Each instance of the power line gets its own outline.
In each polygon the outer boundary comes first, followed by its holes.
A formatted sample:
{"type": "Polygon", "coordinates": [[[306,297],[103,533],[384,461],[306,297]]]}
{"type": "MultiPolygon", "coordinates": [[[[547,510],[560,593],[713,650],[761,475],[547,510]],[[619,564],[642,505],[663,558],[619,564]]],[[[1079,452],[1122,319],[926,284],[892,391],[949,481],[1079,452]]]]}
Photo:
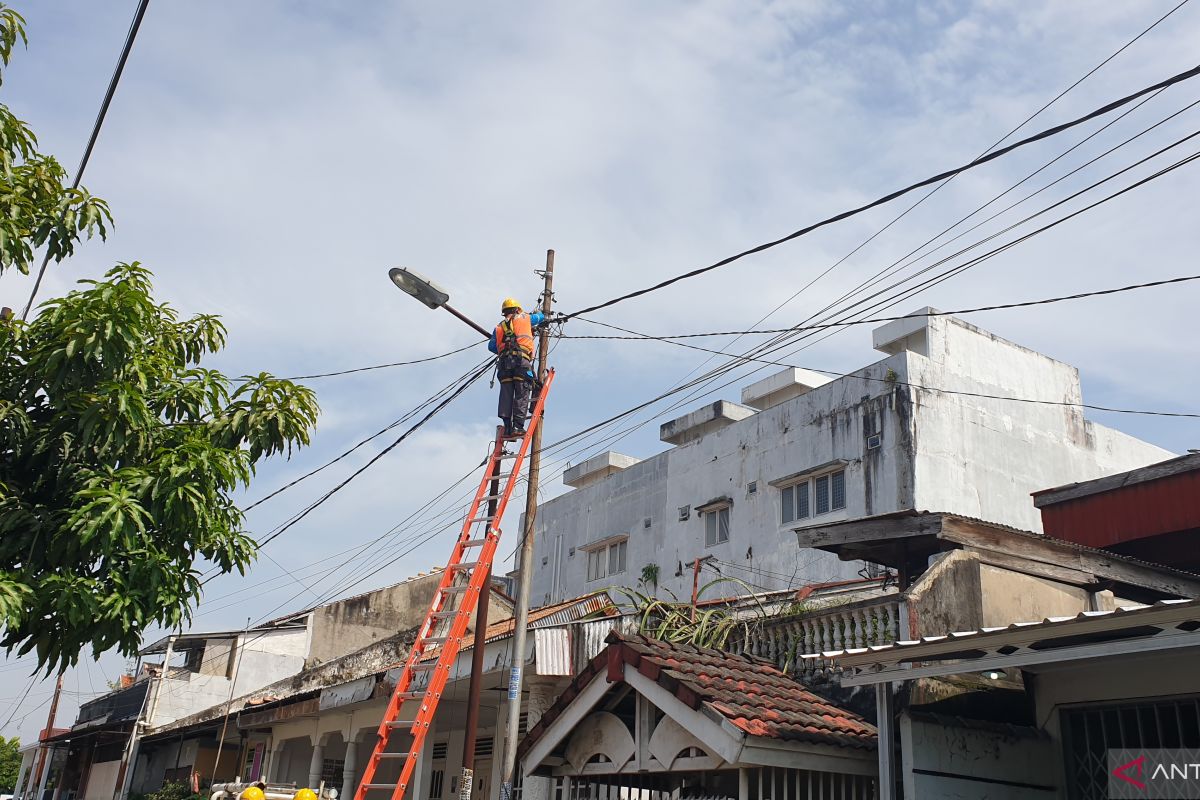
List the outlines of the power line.
{"type": "MultiPolygon", "coordinates": [[[[1061,302],[1115,294],[1135,290],[1199,280],[1200,275],[1191,275],[1069,295],[1026,301],[946,311],[931,311],[898,316],[889,316],[841,321],[789,328],[710,332],[664,335],[651,337],[647,335],[563,335],[563,339],[634,340],[644,340],[651,339],[670,340],[738,335],[738,336],[810,331],[927,317],[960,315],[987,311],[1002,310],[1051,304],[1061,302]]],[[[576,317],[582,321],[608,328],[625,330],[617,326],[582,317],[576,317]]]]}
{"type": "MultiPolygon", "coordinates": [[[[789,367],[797,365],[779,361],[772,361],[745,355],[737,355],[695,346],[665,338],[668,343],[713,354],[729,356],[732,360],[722,367],[712,370],[709,374],[674,388],[636,406],[549,445],[546,449],[554,449],[673,395],[716,378],[730,371],[740,363],[754,362],[789,367]]],[[[975,265],[1068,220],[1168,173],[1196,159],[1200,155],[1193,154],[1100,200],[972,260],[965,265],[953,269],[960,271],[975,265]]],[[[1181,412],[1142,411],[1133,409],[1122,409],[1090,404],[1068,404],[1045,401],[1027,400],[1045,404],[1074,405],[1095,410],[1121,413],[1176,417],[1195,417],[1200,415],[1181,412]]],[[[995,395],[994,399],[1015,400],[1019,399],[995,395]]],[[[822,370],[813,370],[836,375],[845,374],[822,370]]],[[[935,387],[917,387],[940,391],[935,387]]],[[[621,329],[629,333],[638,333],[627,329],[621,329]]]]}
{"type": "Polygon", "coordinates": [[[403,434],[345,479],[340,482],[293,518],[258,544],[260,549],[296,524],[363,473],[425,424],[470,386],[487,373],[491,366],[490,361],[460,384],[458,388],[436,406],[418,422],[406,430],[403,434]]]}
{"type": "Polygon", "coordinates": [[[287,379],[294,381],[315,379],[339,376],[374,370],[426,363],[445,358],[468,350],[477,347],[480,343],[476,341],[462,347],[443,353],[429,357],[414,360],[388,363],[348,369],[332,372],[297,376],[287,379]]]}
{"type": "Polygon", "coordinates": [[[1145,95],[1192,78],[1200,73],[1199,65],[1160,82],[1109,103],[1073,120],[1047,129],[1007,146],[991,152],[966,164],[943,172],[892,192],[866,204],[839,213],[818,222],[811,224],[778,239],[758,245],[710,265],[686,272],[643,289],[637,290],[563,316],[568,319],[593,312],[661,289],[683,280],[689,279],[722,267],[753,254],[759,253],[800,237],[818,229],[843,220],[884,204],[913,191],[985,164],[1020,148],[1070,129],[1130,103],[1145,95]]]}
{"type": "MultiPolygon", "coordinates": [[[[1117,408],[1084,403],[1016,397],[949,389],[913,383],[886,377],[878,378],[857,372],[849,373],[807,366],[803,367],[786,362],[736,356],[746,361],[778,366],[804,369],[837,377],[852,378],[914,388],[944,394],[1045,405],[1075,407],[1108,412],[1141,415],[1188,418],[1200,418],[1200,413],[1172,412],[1117,408]]],[[[718,355],[730,355],[719,351],[654,336],[647,335],[643,338],[718,355]]]]}
{"type": "MultiPolygon", "coordinates": [[[[104,121],[147,9],[149,0],[140,0],[128,31],[126,39],[103,99],[79,165],[72,181],[71,191],[77,190],[94,148],[104,121]]],[[[47,248],[22,316],[23,320],[27,319],[47,268],[51,250],[47,248]]],[[[66,208],[59,218],[60,226],[66,215],[66,208]]]]}
{"type": "MultiPolygon", "coordinates": [[[[1030,115],[982,152],[979,157],[987,154],[1033,120],[1168,18],[1190,0],[1183,0],[1030,115]]],[[[757,326],[789,304],[799,296],[870,243],[951,182],[957,175],[953,175],[936,186],[841,258],[810,280],[789,297],[758,320],[752,327],[757,326]]],[[[1106,129],[1163,91],[1160,89],[1071,147],[1017,183],[892,264],[893,267],[975,214],[1106,129]]],[[[837,302],[845,299],[847,295],[843,295],[837,302]]],[[[852,293],[862,288],[860,284],[852,293]]],[[[826,306],[820,313],[831,308],[826,306]]],[[[805,321],[811,321],[815,314],[805,321]]]]}
{"type": "Polygon", "coordinates": [[[489,359],[478,365],[471,371],[457,379],[390,424],[360,441],[331,460],[291,481],[250,504],[243,510],[248,511],[252,509],[312,476],[337,463],[372,441],[409,420],[427,406],[435,402],[458,383],[464,380],[476,370],[489,365],[493,359],[489,359]]]}

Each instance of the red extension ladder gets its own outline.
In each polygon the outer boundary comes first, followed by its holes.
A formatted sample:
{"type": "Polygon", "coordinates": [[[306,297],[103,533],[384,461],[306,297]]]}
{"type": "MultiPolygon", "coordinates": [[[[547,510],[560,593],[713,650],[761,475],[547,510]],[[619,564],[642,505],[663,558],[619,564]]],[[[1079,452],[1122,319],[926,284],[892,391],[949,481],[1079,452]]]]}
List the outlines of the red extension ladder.
{"type": "Polygon", "coordinates": [[[487,466],[424,622],[421,626],[378,730],[377,743],[356,791],[354,800],[366,800],[368,792],[390,791],[392,800],[402,800],[412,776],[473,611],[487,589],[485,585],[501,535],[499,524],[515,488],[535,430],[541,424],[546,396],[554,377],[554,371],[550,370],[535,402],[523,438],[507,437],[499,429],[487,466]],[[383,760],[404,759],[400,774],[396,783],[374,783],[376,773],[383,760]],[[394,731],[408,728],[413,739],[406,752],[387,752],[389,741],[394,731]],[[428,684],[422,688],[414,688],[414,675],[419,672],[429,673],[428,684]],[[401,720],[401,712],[406,704],[416,704],[416,712],[401,720]],[[506,453],[505,443],[520,441],[516,453],[506,453]],[[499,495],[491,495],[490,483],[497,479],[501,488],[499,495]],[[487,514],[487,504],[496,501],[494,514],[487,514]],[[472,551],[477,551],[473,560],[463,560],[472,551]]]}

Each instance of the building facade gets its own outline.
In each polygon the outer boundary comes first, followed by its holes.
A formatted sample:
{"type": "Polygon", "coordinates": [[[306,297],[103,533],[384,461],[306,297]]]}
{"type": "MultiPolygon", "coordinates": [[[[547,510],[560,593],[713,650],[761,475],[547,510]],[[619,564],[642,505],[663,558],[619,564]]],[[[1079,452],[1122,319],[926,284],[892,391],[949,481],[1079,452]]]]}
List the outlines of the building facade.
{"type": "Polygon", "coordinates": [[[697,558],[764,591],[854,577],[864,566],[798,547],[795,529],[909,510],[936,510],[1039,532],[1042,520],[1028,498],[1033,490],[1125,470],[1170,457],[1166,451],[1084,418],[1079,373],[1073,367],[1010,342],[953,317],[926,315],[927,310],[873,330],[873,345],[888,357],[833,381],[803,369],[789,369],[743,388],[740,404],[719,400],[661,426],[660,438],[673,447],[643,460],[611,451],[591,458],[563,474],[570,491],[539,506],[532,596],[537,603],[555,602],[585,589],[636,584],[643,575],[682,598],[690,593],[697,558]]]}

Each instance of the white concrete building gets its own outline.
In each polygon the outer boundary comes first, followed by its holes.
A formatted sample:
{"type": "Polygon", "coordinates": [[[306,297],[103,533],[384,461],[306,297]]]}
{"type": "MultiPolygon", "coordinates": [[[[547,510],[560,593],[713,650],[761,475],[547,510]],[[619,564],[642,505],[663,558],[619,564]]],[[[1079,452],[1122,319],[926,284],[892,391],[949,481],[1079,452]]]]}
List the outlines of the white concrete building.
{"type": "MultiPolygon", "coordinates": [[[[888,357],[834,381],[806,370],[789,369],[743,388],[740,404],[719,400],[661,426],[660,438],[675,447],[643,460],[610,451],[568,469],[563,481],[574,490],[542,504],[538,513],[532,599],[542,605],[610,585],[637,585],[645,567],[657,567],[657,586],[685,599],[691,593],[693,560],[708,557],[712,567],[767,590],[855,576],[862,564],[840,562],[835,555],[797,547],[796,528],[907,510],[940,511],[1040,532],[1041,520],[1029,497],[1034,490],[1135,468],[1170,456],[1167,451],[1086,419],[1080,406],[1082,395],[1077,369],[949,316],[928,316],[927,309],[873,330],[873,346],[888,357]]],[[[706,568],[702,582],[716,576],[706,568]]]]}

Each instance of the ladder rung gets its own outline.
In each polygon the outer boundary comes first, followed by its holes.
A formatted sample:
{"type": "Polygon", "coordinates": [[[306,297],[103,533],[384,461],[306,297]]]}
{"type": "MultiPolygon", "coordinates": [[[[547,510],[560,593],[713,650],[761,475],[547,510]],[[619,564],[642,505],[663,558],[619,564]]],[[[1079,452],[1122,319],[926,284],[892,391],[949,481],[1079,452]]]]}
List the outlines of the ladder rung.
{"type": "Polygon", "coordinates": [[[387,727],[394,728],[401,728],[410,727],[416,723],[416,719],[411,719],[409,720],[395,720],[384,723],[387,727]]]}
{"type": "Polygon", "coordinates": [[[426,697],[426,692],[423,690],[418,690],[414,691],[410,691],[398,692],[396,695],[404,699],[420,699],[426,697]]]}
{"type": "Polygon", "coordinates": [[[382,753],[378,753],[376,757],[381,760],[384,759],[407,758],[410,753],[404,752],[386,752],[382,753]]]}
{"type": "Polygon", "coordinates": [[[453,585],[445,587],[441,591],[446,594],[453,593],[462,593],[471,588],[469,584],[462,584],[460,585],[453,585]]]}
{"type": "Polygon", "coordinates": [[[479,498],[481,502],[501,499],[504,495],[487,495],[479,498]]]}
{"type": "Polygon", "coordinates": [[[475,517],[468,520],[468,524],[474,524],[480,522],[494,521],[497,518],[493,515],[489,515],[491,516],[475,517]]]}
{"type": "Polygon", "coordinates": [[[440,636],[436,637],[427,637],[422,640],[423,643],[427,645],[430,644],[435,644],[440,645],[450,640],[450,637],[440,636]]]}
{"type": "Polygon", "coordinates": [[[484,538],[463,540],[461,543],[463,547],[476,547],[484,545],[488,540],[486,537],[484,538]]]}
{"type": "Polygon", "coordinates": [[[433,612],[430,616],[435,619],[445,619],[454,617],[459,613],[456,609],[449,611],[445,611],[433,612]]]}
{"type": "Polygon", "coordinates": [[[457,564],[453,564],[448,567],[450,570],[465,571],[473,569],[482,562],[474,561],[472,562],[461,562],[457,564]]]}
{"type": "Polygon", "coordinates": [[[411,670],[425,672],[435,670],[438,662],[424,662],[422,663],[413,664],[410,668],[411,670]]]}
{"type": "Polygon", "coordinates": [[[497,455],[496,458],[498,460],[504,460],[516,458],[519,454],[519,451],[513,453],[503,452],[497,455]]]}
{"type": "Polygon", "coordinates": [[[384,789],[393,790],[396,788],[396,784],[364,784],[362,788],[369,790],[375,790],[384,789]]]}

